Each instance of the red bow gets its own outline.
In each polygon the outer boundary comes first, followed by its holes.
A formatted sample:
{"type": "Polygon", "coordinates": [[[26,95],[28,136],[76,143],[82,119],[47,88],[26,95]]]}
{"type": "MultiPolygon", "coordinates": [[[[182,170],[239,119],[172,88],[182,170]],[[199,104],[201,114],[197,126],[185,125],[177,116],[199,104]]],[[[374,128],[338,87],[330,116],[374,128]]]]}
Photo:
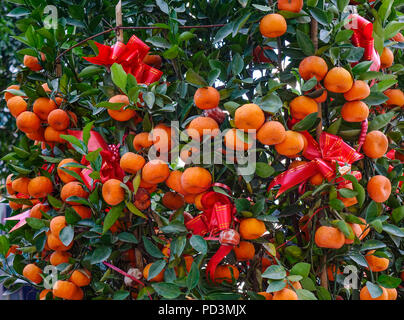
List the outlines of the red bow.
{"type": "MultiPolygon", "coordinates": [[[[103,138],[98,132],[94,131],[90,131],[90,138],[88,142],[88,152],[94,151],[100,148],[102,149],[100,153],[102,159],[102,163],[100,173],[100,179],[101,183],[114,178],[122,181],[125,175],[124,171],[122,169],[119,164],[120,160],[119,149],[120,145],[108,145],[103,138]]],[[[89,176],[93,171],[89,163],[83,155],[81,163],[87,165],[87,169],[83,169],[80,174],[85,184],[89,190],[93,190],[93,184],[95,181],[89,176]]],[[[80,140],[82,140],[83,131],[75,130],[68,130],[68,134],[74,136],[80,140]]]]}
{"type": "Polygon", "coordinates": [[[363,158],[363,155],[356,151],[343,141],[342,137],[323,132],[320,137],[319,145],[307,131],[302,133],[306,138],[308,143],[303,155],[306,158],[313,161],[305,163],[282,173],[275,177],[268,187],[268,191],[272,189],[275,185],[281,185],[276,197],[278,197],[287,190],[301,183],[319,172],[329,181],[335,177],[336,163],[337,163],[343,167],[346,163],[351,164],[356,161],[363,158]]]}
{"type": "Polygon", "coordinates": [[[354,46],[364,48],[364,52],[363,57],[364,60],[373,61],[373,63],[370,68],[370,71],[379,71],[381,64],[380,57],[374,47],[374,39],[372,35],[373,31],[373,24],[364,18],[356,14],[351,14],[348,18],[350,22],[345,26],[346,29],[350,29],[354,32],[352,36],[351,40],[354,46]]]}
{"type": "Polygon", "coordinates": [[[136,79],[138,83],[142,83],[149,84],[159,80],[162,76],[163,72],[144,63],[143,60],[149,51],[150,49],[144,42],[134,35],[129,40],[127,44],[118,41],[117,43],[112,46],[105,45],[95,42],[99,52],[97,56],[93,57],[82,57],[91,63],[108,67],[115,63],[121,64],[126,73],[132,74],[136,79]]]}
{"type": "MultiPolygon", "coordinates": [[[[185,225],[188,230],[192,231],[193,234],[204,236],[205,240],[219,240],[220,233],[230,229],[232,223],[235,219],[236,208],[234,206],[226,195],[212,191],[210,191],[202,196],[201,200],[204,210],[204,212],[186,223],[185,225]]],[[[214,273],[218,264],[222,261],[224,257],[228,255],[232,249],[234,245],[225,244],[221,244],[218,250],[209,261],[206,270],[207,277],[213,279],[214,273]]],[[[230,190],[227,186],[220,184],[220,186],[230,190]]]]}
{"type": "Polygon", "coordinates": [[[188,230],[192,231],[193,234],[204,236],[208,233],[205,239],[210,240],[218,240],[221,231],[229,229],[235,213],[234,209],[235,209],[229,198],[223,194],[211,191],[203,195],[201,199],[201,203],[204,209],[203,213],[197,216],[185,224],[188,230]]]}

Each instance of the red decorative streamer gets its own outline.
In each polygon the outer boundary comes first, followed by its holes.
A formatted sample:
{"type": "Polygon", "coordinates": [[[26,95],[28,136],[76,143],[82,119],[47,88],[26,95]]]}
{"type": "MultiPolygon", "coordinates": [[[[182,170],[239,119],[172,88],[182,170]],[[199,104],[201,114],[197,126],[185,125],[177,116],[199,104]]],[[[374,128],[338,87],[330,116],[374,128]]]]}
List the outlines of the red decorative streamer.
{"type": "MultiPolygon", "coordinates": [[[[88,142],[88,151],[91,152],[99,149],[100,148],[102,149],[100,153],[102,159],[102,163],[100,173],[100,178],[101,184],[110,179],[117,179],[122,181],[125,175],[124,171],[122,169],[119,164],[120,159],[119,150],[120,144],[116,145],[108,145],[105,141],[103,137],[98,132],[91,130],[90,133],[90,138],[88,142]]],[[[90,175],[93,171],[89,163],[83,155],[81,163],[87,165],[87,169],[83,169],[80,175],[88,189],[91,190],[93,189],[94,182],[90,175]]],[[[83,136],[83,131],[79,130],[68,130],[68,134],[76,137],[77,139],[82,140],[83,136]]],[[[123,140],[126,138],[124,136],[123,140]]]]}
{"type": "Polygon", "coordinates": [[[87,61],[94,64],[109,67],[115,63],[121,64],[126,73],[132,74],[136,79],[138,83],[150,84],[161,79],[163,72],[144,63],[143,60],[149,51],[151,49],[144,42],[134,35],[133,35],[126,45],[119,41],[112,46],[105,45],[95,42],[99,52],[97,56],[93,57],[82,57],[87,61]]]}
{"type": "Polygon", "coordinates": [[[306,131],[301,133],[306,137],[308,143],[303,155],[304,157],[312,161],[308,162],[286,171],[275,177],[268,187],[268,191],[272,189],[276,184],[281,186],[276,196],[276,198],[280,196],[285,191],[305,181],[317,173],[320,173],[329,181],[335,177],[336,166],[337,162],[341,166],[352,163],[363,158],[363,155],[359,153],[343,141],[342,137],[323,132],[320,137],[320,141],[318,144],[311,135],[306,131]]]}
{"type": "Polygon", "coordinates": [[[349,22],[345,26],[346,29],[350,29],[354,32],[352,36],[351,40],[354,46],[364,48],[364,52],[363,57],[364,60],[373,61],[373,63],[370,68],[371,71],[379,71],[381,64],[380,57],[374,47],[374,39],[372,35],[373,31],[373,24],[369,21],[362,17],[357,14],[352,14],[348,16],[349,22]]]}
{"type": "MultiPolygon", "coordinates": [[[[144,287],[145,287],[144,283],[137,279],[131,275],[127,273],[115,266],[105,261],[104,260],[103,264],[117,272],[125,276],[130,278],[131,279],[144,287]]],[[[147,289],[146,291],[148,296],[151,301],[152,299],[152,298],[147,289]]]]}
{"type": "Polygon", "coordinates": [[[366,118],[361,124],[361,131],[358,141],[357,153],[358,151],[359,153],[365,141],[366,136],[368,128],[368,121],[366,118]]]}
{"type": "MultiPolygon", "coordinates": [[[[235,216],[236,210],[229,197],[221,193],[210,191],[203,195],[201,199],[201,202],[204,209],[203,213],[197,216],[191,220],[185,223],[188,230],[197,235],[203,236],[207,240],[211,240],[218,241],[221,233],[226,232],[232,227],[232,223],[236,223],[235,216]]],[[[218,250],[209,261],[206,270],[207,279],[213,279],[214,273],[218,264],[222,261],[224,257],[228,255],[234,246],[230,241],[225,243],[222,243],[218,250]]],[[[220,187],[230,192],[230,189],[227,185],[217,183],[212,186],[220,187]]]]}

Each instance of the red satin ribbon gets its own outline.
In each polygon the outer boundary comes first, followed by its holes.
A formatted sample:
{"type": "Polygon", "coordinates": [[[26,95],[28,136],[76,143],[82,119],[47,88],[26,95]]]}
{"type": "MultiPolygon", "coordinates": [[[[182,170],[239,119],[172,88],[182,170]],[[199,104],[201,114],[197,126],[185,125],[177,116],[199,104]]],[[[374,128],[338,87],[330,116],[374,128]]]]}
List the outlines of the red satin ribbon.
{"type": "MultiPolygon", "coordinates": [[[[202,236],[207,240],[212,240],[217,241],[221,232],[230,229],[233,221],[235,222],[235,217],[236,209],[230,200],[226,195],[212,191],[202,195],[201,202],[205,212],[197,216],[185,224],[186,228],[194,234],[202,236]]],[[[213,278],[217,266],[223,259],[226,256],[230,253],[233,247],[232,245],[222,244],[221,245],[218,250],[209,261],[206,270],[207,278],[213,278]]],[[[228,186],[221,184],[216,184],[213,186],[218,186],[229,191],[231,190],[228,186]]]]}
{"type": "MultiPolygon", "coordinates": [[[[90,137],[88,143],[88,151],[91,152],[101,148],[102,163],[100,173],[100,179],[101,183],[103,183],[110,179],[117,179],[122,181],[125,175],[124,171],[122,169],[119,164],[120,160],[119,149],[120,145],[108,145],[105,141],[103,137],[98,132],[94,131],[90,131],[90,137]]],[[[89,190],[92,190],[95,182],[89,175],[94,171],[91,166],[84,156],[83,157],[80,163],[87,165],[87,169],[83,169],[80,174],[85,184],[89,190]]],[[[74,136],[82,141],[83,131],[79,130],[68,130],[68,134],[74,136]]]]}
{"type": "Polygon", "coordinates": [[[202,196],[201,201],[204,211],[204,212],[189,221],[184,225],[194,234],[204,236],[206,240],[218,240],[218,236],[221,231],[229,229],[235,213],[235,209],[228,197],[223,194],[211,191],[202,196]]]}
{"type": "MultiPolygon", "coordinates": [[[[364,60],[373,61],[373,63],[370,68],[370,71],[379,71],[381,64],[380,57],[374,47],[374,39],[372,35],[373,31],[373,24],[364,18],[356,14],[352,14],[348,17],[349,23],[345,27],[346,29],[350,29],[354,32],[352,36],[351,40],[354,46],[364,48],[364,52],[363,57],[364,60]]],[[[351,65],[357,64],[356,62],[351,65]]]]}
{"type": "Polygon", "coordinates": [[[278,197],[287,190],[303,182],[319,172],[329,181],[335,177],[336,163],[342,166],[346,164],[351,164],[356,161],[363,158],[363,155],[359,153],[343,141],[342,137],[323,132],[320,137],[320,141],[318,144],[311,135],[306,131],[301,133],[306,137],[308,144],[303,154],[304,157],[312,161],[303,164],[291,169],[287,170],[275,177],[268,187],[268,191],[272,189],[275,185],[281,185],[276,197],[278,197]]]}
{"type": "Polygon", "coordinates": [[[143,60],[149,51],[151,49],[144,42],[134,35],[133,35],[126,45],[119,41],[112,46],[108,46],[95,42],[99,52],[97,56],[93,57],[82,57],[87,61],[94,64],[109,67],[114,63],[121,64],[126,73],[132,74],[136,79],[138,83],[150,84],[161,79],[163,72],[144,63],[143,60]]]}

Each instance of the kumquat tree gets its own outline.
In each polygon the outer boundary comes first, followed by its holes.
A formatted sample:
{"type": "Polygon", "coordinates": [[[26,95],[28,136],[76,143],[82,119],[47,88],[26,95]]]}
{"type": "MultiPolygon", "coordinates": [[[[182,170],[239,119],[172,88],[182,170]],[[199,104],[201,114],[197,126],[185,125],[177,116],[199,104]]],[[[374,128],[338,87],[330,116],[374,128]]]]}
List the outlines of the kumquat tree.
{"type": "Polygon", "coordinates": [[[404,230],[403,177],[404,36],[403,0],[206,0],[162,0],[128,1],[104,0],[14,0],[7,4],[6,17],[14,62],[1,61],[9,82],[2,87],[1,108],[8,134],[2,141],[2,201],[13,209],[0,228],[0,280],[9,293],[27,284],[37,289],[38,300],[222,300],[404,300],[404,230]]]}

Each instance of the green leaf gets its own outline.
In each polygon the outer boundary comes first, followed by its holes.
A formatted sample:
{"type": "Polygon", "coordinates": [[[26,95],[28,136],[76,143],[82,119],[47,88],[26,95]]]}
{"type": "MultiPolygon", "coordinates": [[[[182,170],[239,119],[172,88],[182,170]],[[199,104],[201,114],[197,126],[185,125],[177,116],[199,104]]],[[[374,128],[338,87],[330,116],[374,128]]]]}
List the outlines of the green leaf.
{"type": "Polygon", "coordinates": [[[93,77],[95,75],[104,72],[104,68],[103,68],[96,66],[93,65],[86,67],[78,74],[79,78],[93,77]]]}
{"type": "Polygon", "coordinates": [[[319,286],[317,286],[317,294],[319,298],[319,300],[332,300],[331,294],[330,293],[326,288],[319,286]]]}
{"type": "Polygon", "coordinates": [[[303,92],[308,91],[314,88],[317,83],[317,79],[316,77],[312,77],[312,78],[304,82],[304,83],[301,88],[301,89],[303,92]]]}
{"type": "Polygon", "coordinates": [[[394,277],[384,274],[380,274],[377,280],[377,281],[381,286],[385,288],[392,289],[396,288],[401,284],[402,280],[399,278],[394,277]]]}
{"type": "Polygon", "coordinates": [[[178,39],[180,43],[186,41],[187,41],[197,36],[191,32],[187,31],[182,32],[179,36],[178,39]]]}
{"type": "Polygon", "coordinates": [[[119,205],[111,207],[111,208],[107,214],[104,219],[103,229],[103,233],[104,233],[110,229],[118,219],[123,211],[124,206],[123,203],[119,204],[119,205]]]}
{"type": "Polygon", "coordinates": [[[265,198],[260,198],[262,199],[257,200],[255,204],[254,204],[252,208],[252,213],[253,211],[254,216],[256,216],[264,211],[265,205],[265,198]]]}
{"type": "Polygon", "coordinates": [[[164,233],[180,233],[187,232],[187,230],[184,224],[178,221],[174,221],[169,224],[160,228],[160,230],[164,233]]]}
{"type": "Polygon", "coordinates": [[[185,78],[187,82],[195,85],[199,87],[204,87],[208,86],[208,83],[198,74],[192,69],[188,69],[187,74],[186,72],[185,78]]]}
{"type": "Polygon", "coordinates": [[[130,293],[128,291],[124,290],[120,290],[115,292],[114,291],[113,300],[124,300],[128,297],[130,293]]]}
{"type": "Polygon", "coordinates": [[[197,264],[194,262],[193,261],[190,270],[186,279],[186,284],[188,291],[190,291],[198,285],[200,277],[200,271],[197,264]]]}
{"type": "Polygon", "coordinates": [[[395,112],[391,112],[391,111],[386,113],[378,115],[375,117],[374,117],[372,121],[370,121],[368,129],[368,132],[375,130],[378,130],[386,126],[391,120],[395,115],[395,112]]]}
{"type": "Polygon", "coordinates": [[[197,251],[204,255],[207,253],[207,244],[205,239],[201,236],[197,235],[193,235],[190,239],[190,245],[197,251]]]}
{"type": "Polygon", "coordinates": [[[51,206],[57,209],[61,208],[63,205],[62,201],[59,200],[50,195],[48,195],[47,198],[48,201],[51,206]]]}
{"type": "Polygon", "coordinates": [[[122,66],[122,65],[115,63],[111,66],[111,76],[112,80],[116,86],[120,88],[122,91],[126,93],[127,75],[122,66]]]}
{"type": "Polygon", "coordinates": [[[236,53],[233,58],[231,65],[233,74],[236,75],[240,74],[242,71],[244,67],[244,62],[240,54],[236,53]]]}
{"type": "Polygon", "coordinates": [[[122,232],[118,234],[117,237],[120,241],[131,243],[138,244],[136,243],[140,243],[139,242],[134,235],[134,234],[127,232],[122,232]]]}
{"type": "Polygon", "coordinates": [[[403,22],[395,21],[390,21],[386,26],[384,29],[384,39],[385,41],[388,40],[393,37],[400,31],[404,28],[404,24],[403,22]]]}
{"type": "Polygon", "coordinates": [[[342,30],[338,32],[335,39],[335,42],[342,42],[350,40],[351,36],[352,36],[353,32],[352,30],[342,30]]]}
{"type": "Polygon", "coordinates": [[[13,17],[15,18],[25,16],[30,14],[32,12],[26,8],[22,6],[18,6],[12,10],[6,15],[9,17],[13,17]]]}
{"type": "Polygon", "coordinates": [[[352,229],[345,221],[341,220],[336,220],[335,222],[334,220],[332,224],[336,226],[348,239],[354,239],[354,234],[352,229]]]}
{"type": "Polygon", "coordinates": [[[383,224],[383,231],[387,232],[388,233],[397,237],[404,237],[404,231],[403,231],[398,227],[394,225],[390,224],[383,224]]]}
{"type": "Polygon", "coordinates": [[[163,13],[168,14],[169,14],[169,8],[167,3],[163,0],[156,0],[156,3],[157,5],[163,13]]]}
{"type": "Polygon", "coordinates": [[[98,148],[98,149],[88,153],[86,156],[86,160],[90,162],[93,162],[97,160],[95,159],[97,159],[99,155],[102,150],[102,148],[98,148]]]}
{"type": "Polygon", "coordinates": [[[107,101],[103,101],[95,105],[96,108],[104,108],[112,110],[119,110],[126,105],[123,103],[112,103],[107,101]]]}
{"type": "Polygon", "coordinates": [[[281,290],[286,287],[287,284],[285,280],[268,280],[268,285],[266,291],[267,292],[276,292],[281,290]]]}
{"type": "Polygon", "coordinates": [[[208,82],[209,86],[212,86],[220,75],[221,71],[220,69],[214,69],[210,71],[208,75],[208,82]]]}
{"type": "Polygon", "coordinates": [[[387,101],[388,99],[388,98],[383,92],[379,92],[371,91],[369,96],[361,101],[363,101],[365,103],[370,106],[377,105],[379,105],[387,101]]]}
{"type": "Polygon", "coordinates": [[[303,277],[304,278],[309,276],[311,265],[307,263],[301,262],[296,264],[295,264],[290,271],[290,274],[293,275],[299,275],[303,277]]]}
{"type": "Polygon", "coordinates": [[[296,291],[297,297],[298,295],[299,300],[318,300],[315,295],[311,292],[305,289],[297,289],[296,291]]]}
{"type": "Polygon", "coordinates": [[[378,13],[378,15],[382,22],[385,22],[386,20],[389,16],[391,12],[391,8],[393,4],[394,0],[381,0],[382,4],[379,8],[378,13]]]}
{"type": "Polygon", "coordinates": [[[392,214],[393,221],[397,224],[404,218],[404,206],[403,206],[393,209],[392,214]]]}
{"type": "MultiPolygon", "coordinates": [[[[235,21],[234,21],[233,25],[232,36],[234,38],[240,30],[245,24],[248,20],[251,15],[251,12],[247,13],[246,14],[235,21]]],[[[249,0],[242,0],[246,2],[249,0]]],[[[240,3],[241,0],[239,0],[240,3]]]]}
{"type": "Polygon", "coordinates": [[[371,222],[373,220],[378,216],[378,212],[377,203],[373,201],[371,201],[366,209],[366,215],[365,219],[367,222],[371,222]]]}
{"type": "Polygon", "coordinates": [[[91,256],[91,264],[94,264],[102,262],[108,259],[112,252],[112,251],[111,247],[105,246],[101,246],[96,248],[91,256]]]}
{"type": "Polygon", "coordinates": [[[14,170],[23,175],[27,175],[31,173],[32,170],[28,169],[18,166],[11,164],[10,165],[14,170]]]}
{"type": "Polygon", "coordinates": [[[318,116],[318,112],[315,112],[308,115],[293,126],[292,130],[297,131],[303,131],[311,129],[315,124],[318,116]]]}
{"type": "Polygon", "coordinates": [[[341,197],[346,198],[352,198],[356,196],[357,194],[357,192],[353,190],[345,188],[340,188],[342,189],[338,189],[338,191],[341,197]]]}
{"type": "Polygon", "coordinates": [[[335,199],[337,198],[330,200],[329,203],[330,207],[331,207],[336,210],[339,211],[340,211],[345,208],[345,206],[343,202],[339,199],[335,199]]]}
{"type": "Polygon", "coordinates": [[[342,120],[342,118],[340,118],[338,119],[331,124],[326,131],[331,134],[337,135],[336,134],[338,133],[342,120]]]}
{"type": "Polygon", "coordinates": [[[166,261],[164,260],[157,260],[157,261],[153,263],[150,267],[147,279],[149,281],[154,278],[163,270],[166,265],[166,261]]]}
{"type": "Polygon", "coordinates": [[[299,30],[297,30],[296,33],[298,43],[300,48],[301,48],[305,55],[309,56],[314,55],[315,52],[313,43],[312,42],[309,36],[305,33],[299,30]]]}
{"type": "Polygon", "coordinates": [[[308,278],[303,278],[300,282],[302,286],[302,288],[311,291],[315,291],[316,289],[315,285],[312,279],[308,278]]]}
{"type": "Polygon", "coordinates": [[[29,217],[25,219],[27,220],[26,221],[29,226],[34,229],[38,229],[37,230],[42,228],[45,227],[45,224],[43,220],[35,218],[29,217]]]}
{"type": "Polygon", "coordinates": [[[148,42],[152,44],[154,48],[155,47],[167,49],[170,48],[171,45],[170,44],[167,40],[163,38],[158,36],[154,36],[147,39],[146,42],[148,42]]]}
{"type": "Polygon", "coordinates": [[[260,106],[260,108],[264,111],[269,113],[274,114],[280,110],[282,108],[283,104],[281,99],[275,93],[271,93],[264,96],[265,97],[260,97],[255,100],[255,103],[260,106]]]}
{"type": "Polygon", "coordinates": [[[357,64],[352,68],[352,72],[354,76],[360,75],[363,73],[367,72],[372,64],[373,64],[373,61],[362,61],[357,64]]]}
{"type": "Polygon", "coordinates": [[[229,23],[225,25],[218,30],[214,39],[213,44],[214,44],[221,41],[225,38],[232,33],[233,29],[233,23],[229,23]]]}
{"type": "Polygon", "coordinates": [[[71,224],[75,224],[79,221],[82,220],[81,216],[77,214],[77,212],[71,207],[67,207],[65,211],[65,213],[66,223],[71,224]]]}
{"type": "Polygon", "coordinates": [[[171,59],[175,59],[178,55],[180,51],[178,45],[173,45],[167,50],[163,52],[163,56],[164,58],[169,60],[171,59]]]}
{"type": "Polygon", "coordinates": [[[152,109],[153,106],[155,102],[155,96],[153,92],[148,92],[144,94],[143,95],[143,99],[148,107],[148,108],[152,109]]]}
{"type": "Polygon", "coordinates": [[[90,132],[93,126],[94,122],[93,120],[85,125],[83,129],[83,133],[82,137],[83,141],[87,146],[90,138],[90,132]]]}
{"type": "Polygon", "coordinates": [[[271,11],[272,9],[271,7],[257,4],[252,4],[252,6],[261,11],[266,12],[271,11]]]}
{"type": "Polygon", "coordinates": [[[10,247],[10,244],[8,238],[4,235],[0,235],[0,253],[4,255],[4,257],[7,253],[10,247]]]}
{"type": "Polygon", "coordinates": [[[382,289],[377,285],[369,281],[366,282],[366,287],[367,287],[370,294],[373,299],[374,299],[381,296],[383,293],[382,289]]]}
{"type": "Polygon", "coordinates": [[[359,250],[364,251],[373,250],[383,248],[387,247],[385,246],[387,245],[383,242],[378,240],[373,239],[369,239],[371,240],[367,240],[364,244],[363,242],[361,249],[359,250]]]}
{"type": "Polygon", "coordinates": [[[147,252],[152,256],[156,258],[166,258],[156,245],[153,244],[149,239],[144,236],[142,236],[144,246],[147,252]]]}
{"type": "Polygon", "coordinates": [[[70,245],[74,237],[74,229],[70,226],[69,225],[65,227],[60,231],[59,237],[63,244],[66,246],[70,245]]]}
{"type": "Polygon", "coordinates": [[[350,0],[337,0],[337,7],[339,12],[343,12],[347,5],[349,4],[350,0]]]}
{"type": "Polygon", "coordinates": [[[262,275],[263,278],[268,278],[274,280],[281,280],[285,278],[286,276],[286,272],[284,268],[278,265],[272,265],[268,267],[262,275]]]}
{"type": "Polygon", "coordinates": [[[313,8],[309,8],[309,11],[312,16],[321,24],[325,26],[327,26],[331,23],[333,14],[331,12],[325,11],[317,7],[311,7],[313,8]]]}
{"type": "Polygon", "coordinates": [[[147,219],[147,216],[142,213],[134,204],[128,201],[125,202],[127,208],[134,214],[141,217],[145,219],[147,219]]]}
{"type": "Polygon", "coordinates": [[[174,299],[181,295],[182,293],[177,285],[172,283],[167,283],[161,282],[163,283],[155,283],[151,285],[156,292],[158,294],[165,298],[170,299],[174,299]]]}
{"type": "Polygon", "coordinates": [[[275,169],[267,163],[263,162],[257,162],[256,165],[256,173],[259,177],[263,178],[267,178],[271,176],[275,171],[275,169]]]}

